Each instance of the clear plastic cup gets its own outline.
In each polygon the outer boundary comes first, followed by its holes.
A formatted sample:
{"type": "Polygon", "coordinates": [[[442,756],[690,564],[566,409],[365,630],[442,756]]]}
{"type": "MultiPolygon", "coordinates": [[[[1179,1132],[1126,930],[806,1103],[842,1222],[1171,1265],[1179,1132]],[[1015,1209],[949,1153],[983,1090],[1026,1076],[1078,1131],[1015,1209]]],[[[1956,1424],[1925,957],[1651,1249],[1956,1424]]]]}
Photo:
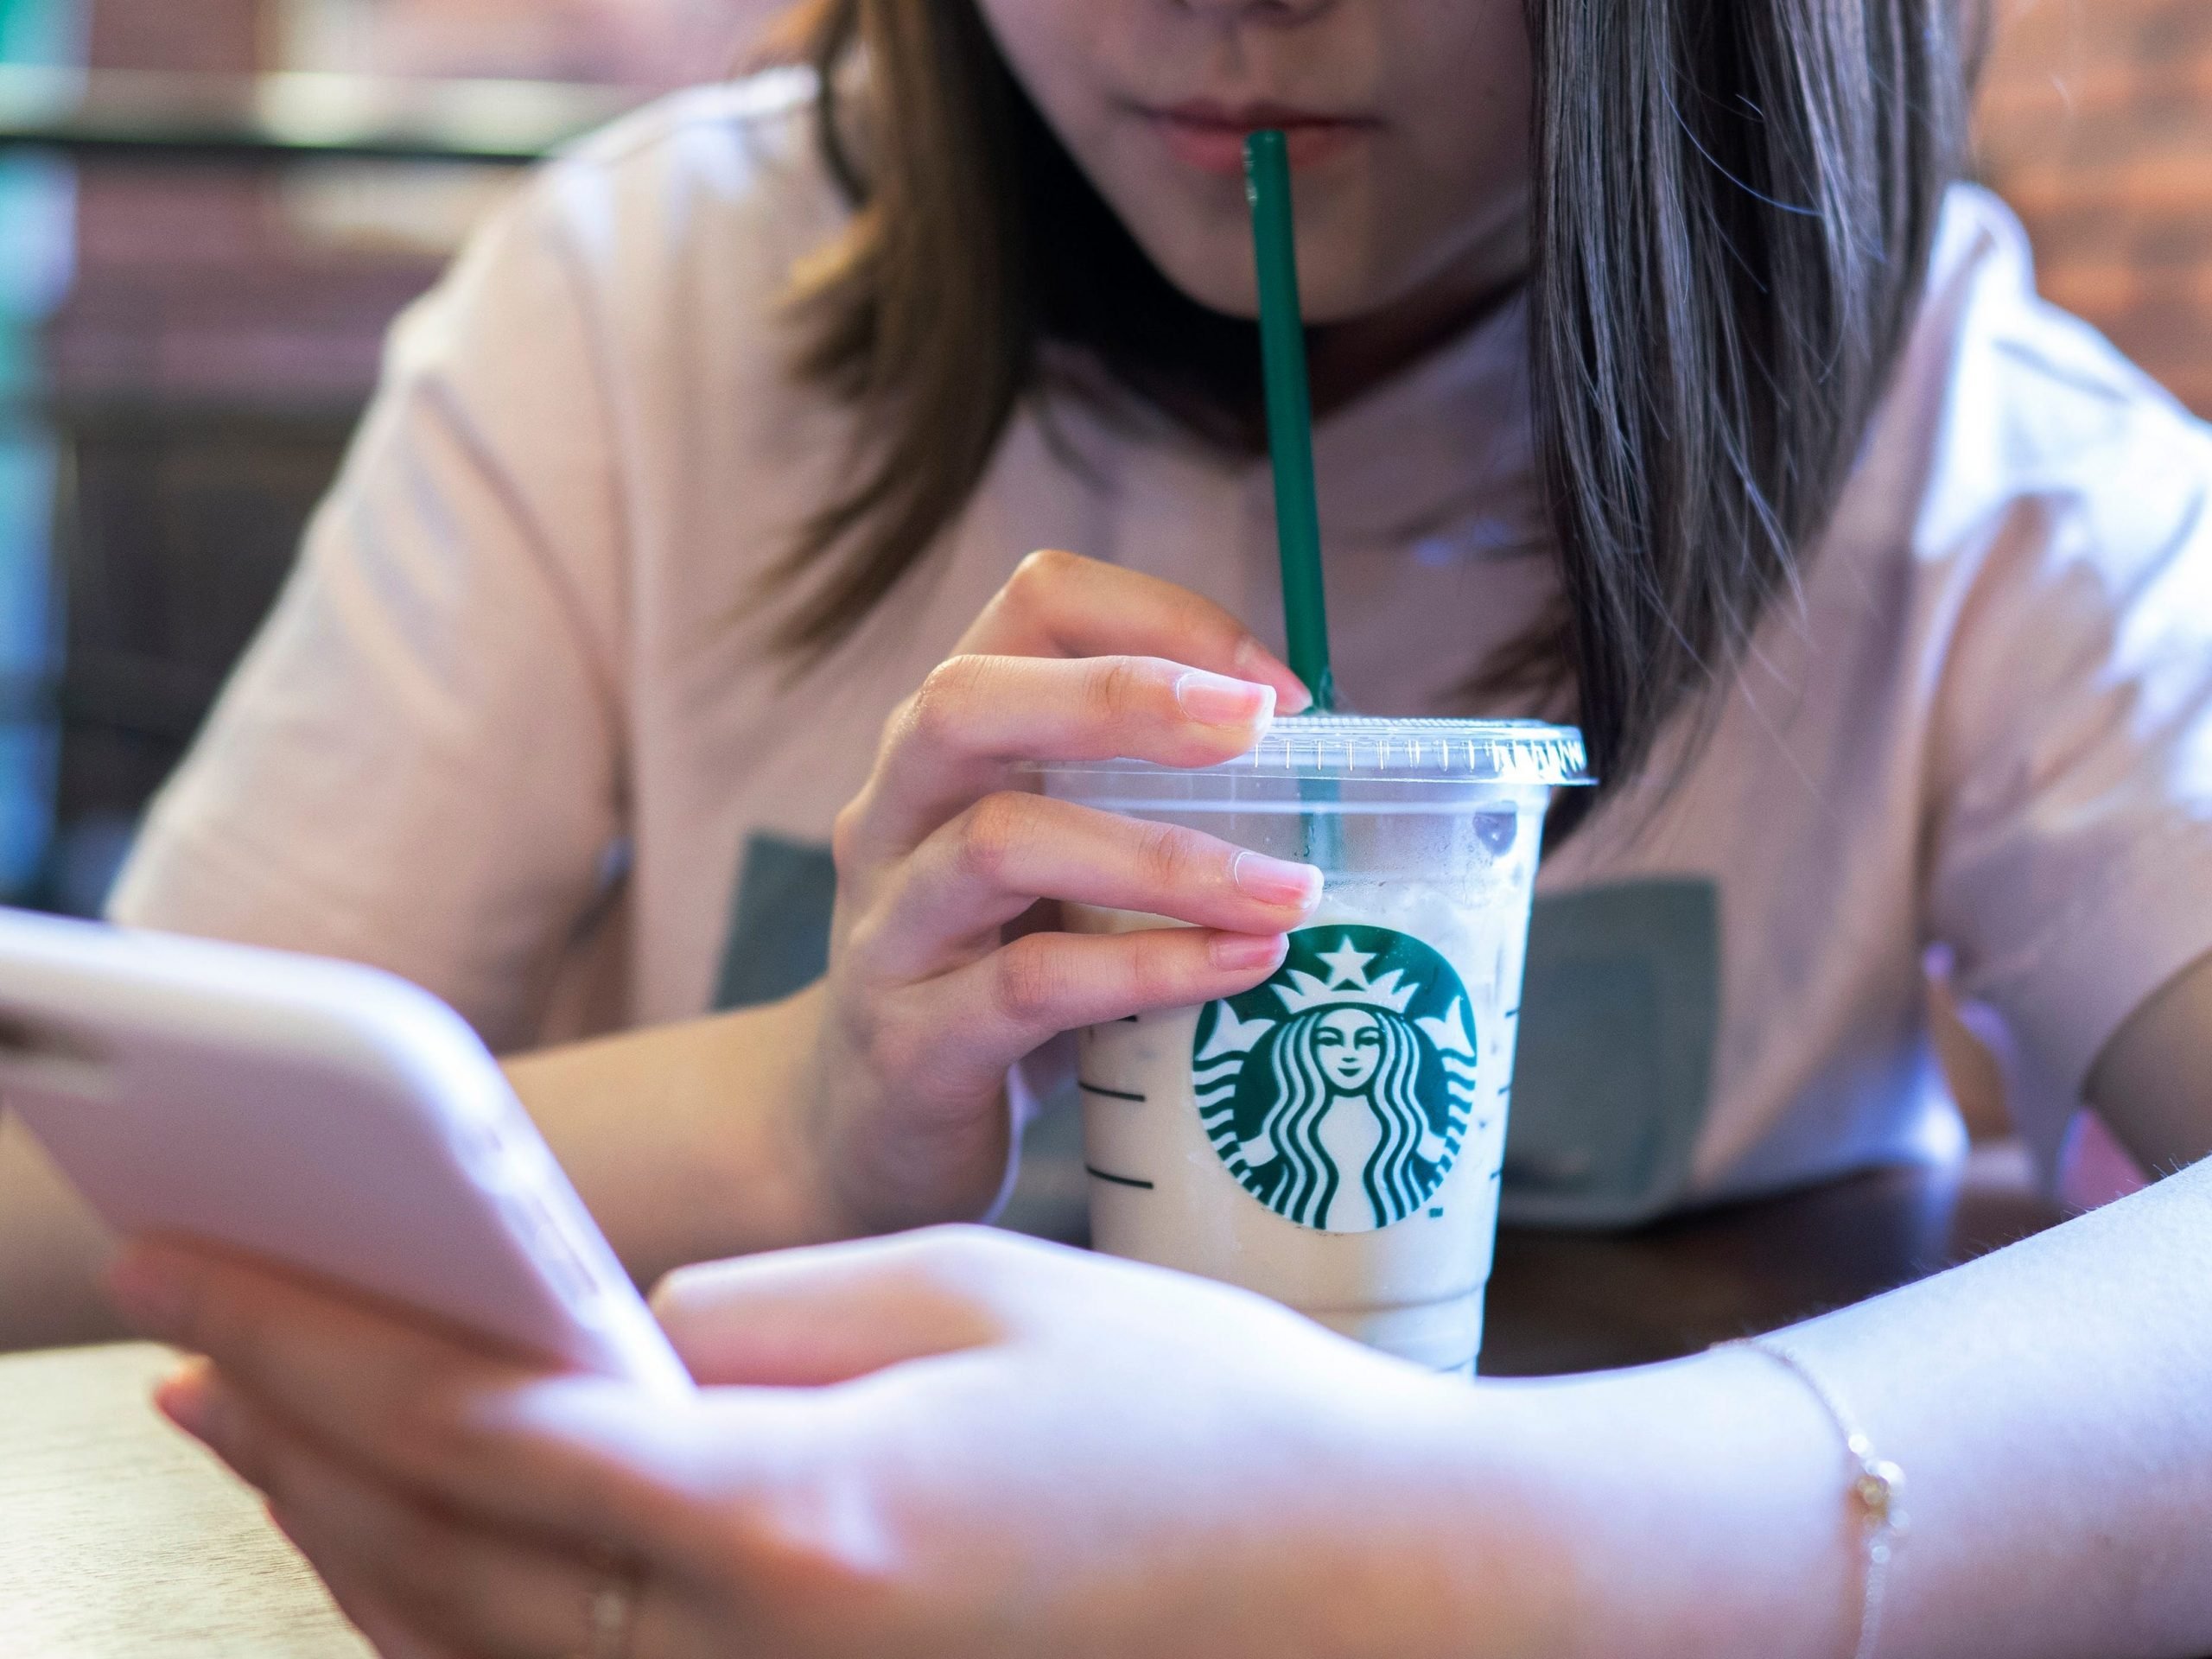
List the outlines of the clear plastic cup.
{"type": "MultiPolygon", "coordinates": [[[[1079,1041],[1093,1242],[1101,1250],[1230,1281],[1274,1297],[1343,1333],[1438,1370],[1472,1371],[1494,1243],[1520,990],[1544,811],[1554,786],[1589,783],[1579,732],[1535,722],[1305,717],[1280,721],[1250,756],[1202,771],[1120,760],[1039,767],[1046,794],[1145,820],[1191,826],[1255,852],[1319,864],[1326,877],[1324,899],[1275,976],[1242,997],[1090,1028],[1079,1041]]],[[[1069,905],[1068,926],[1104,933],[1173,925],[1158,917],[1069,905]]]]}

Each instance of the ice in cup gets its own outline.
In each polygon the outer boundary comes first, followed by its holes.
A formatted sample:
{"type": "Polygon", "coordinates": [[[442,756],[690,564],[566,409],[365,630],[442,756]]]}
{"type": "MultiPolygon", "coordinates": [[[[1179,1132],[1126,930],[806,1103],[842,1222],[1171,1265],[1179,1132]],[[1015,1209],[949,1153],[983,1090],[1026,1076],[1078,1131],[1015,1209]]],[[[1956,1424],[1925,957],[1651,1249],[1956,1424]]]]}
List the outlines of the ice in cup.
{"type": "MultiPolygon", "coordinates": [[[[1358,1340],[1440,1370],[1472,1371],[1493,1249],[1520,993],[1544,811],[1554,786],[1587,783],[1580,733],[1537,722],[1302,717],[1278,721],[1253,754],[1195,772],[1122,760],[1041,767],[1047,794],[1145,820],[1187,825],[1256,852],[1319,864],[1327,882],[1323,901],[1269,981],[1239,997],[1090,1028],[1078,1042],[1093,1243],[1101,1250],[1230,1281],[1271,1296],[1358,1340]]],[[[1097,933],[1175,925],[1151,916],[1069,905],[1069,927],[1097,933]]]]}

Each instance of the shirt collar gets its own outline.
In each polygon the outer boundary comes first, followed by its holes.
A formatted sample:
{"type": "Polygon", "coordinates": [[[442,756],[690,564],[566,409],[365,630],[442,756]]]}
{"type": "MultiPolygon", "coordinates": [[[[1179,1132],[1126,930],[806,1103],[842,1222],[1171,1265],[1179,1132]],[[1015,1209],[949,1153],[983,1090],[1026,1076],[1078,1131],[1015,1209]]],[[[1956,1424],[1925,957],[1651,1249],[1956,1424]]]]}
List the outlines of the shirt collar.
{"type": "MultiPolygon", "coordinates": [[[[1542,543],[1544,521],[1535,478],[1528,387],[1526,303],[1517,294],[1462,335],[1318,424],[1314,442],[1324,537],[1334,548],[1411,546],[1433,552],[1446,547],[1461,556],[1526,551],[1542,543]]],[[[1255,464],[1253,486],[1272,487],[1265,464],[1255,464]]]]}
{"type": "MultiPolygon", "coordinates": [[[[1528,386],[1526,301],[1517,293],[1459,336],[1316,424],[1314,447],[1323,535],[1331,550],[1411,550],[1426,560],[1507,556],[1541,549],[1548,535],[1535,468],[1528,386]]],[[[1261,517],[1272,515],[1272,478],[1265,459],[1210,454],[1174,423],[1115,384],[1094,361],[1065,348],[1047,348],[1045,416],[1067,460],[1103,484],[1147,451],[1171,451],[1184,467],[1195,463],[1252,498],[1261,517]]]]}

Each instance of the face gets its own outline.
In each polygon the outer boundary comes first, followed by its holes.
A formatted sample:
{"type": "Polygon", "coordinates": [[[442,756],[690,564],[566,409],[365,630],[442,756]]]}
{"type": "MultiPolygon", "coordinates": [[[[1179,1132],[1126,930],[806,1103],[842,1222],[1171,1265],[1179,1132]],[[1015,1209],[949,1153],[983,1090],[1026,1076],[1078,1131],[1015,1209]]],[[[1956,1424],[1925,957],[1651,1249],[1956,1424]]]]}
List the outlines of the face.
{"type": "Polygon", "coordinates": [[[1248,131],[1269,125],[1285,130],[1294,174],[1302,301],[1309,322],[1352,321],[1458,284],[1479,296],[1518,272],[1524,238],[1531,67],[1520,0],[978,0],[1006,57],[1063,142],[1157,265],[1191,297],[1217,309],[1249,317],[1257,307],[1241,149],[1248,131]]]}
{"type": "Polygon", "coordinates": [[[1362,1009],[1337,1009],[1324,1015],[1313,1036],[1318,1059],[1331,1081],[1343,1092],[1356,1092],[1364,1089],[1374,1077],[1382,1057],[1382,1034],[1378,1016],[1362,1009]]]}

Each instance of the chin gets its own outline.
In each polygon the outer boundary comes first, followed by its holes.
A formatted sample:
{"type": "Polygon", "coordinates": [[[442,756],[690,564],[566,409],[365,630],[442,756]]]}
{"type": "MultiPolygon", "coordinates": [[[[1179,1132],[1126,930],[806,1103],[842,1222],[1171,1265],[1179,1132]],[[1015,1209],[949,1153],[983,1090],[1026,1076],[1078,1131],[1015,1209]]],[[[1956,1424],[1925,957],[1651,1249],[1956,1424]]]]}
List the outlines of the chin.
{"type": "Polygon", "coordinates": [[[1127,219],[1142,250],[1170,283],[1187,297],[1212,310],[1248,320],[1257,315],[1256,284],[1249,230],[1241,223],[1231,227],[1177,226],[1166,228],[1127,219]]]}
{"type": "MultiPolygon", "coordinates": [[[[1257,315],[1256,282],[1249,226],[1239,221],[1232,233],[1152,238],[1139,233],[1140,244],[1169,281],[1186,296],[1214,311],[1249,321],[1257,315]]],[[[1343,321],[1367,315],[1386,304],[1391,296],[1362,273],[1332,268],[1334,260],[1317,269],[1312,260],[1300,260],[1300,302],[1306,321],[1312,324],[1343,321]]]]}
{"type": "MultiPolygon", "coordinates": [[[[1251,227],[1242,181],[1146,172],[1133,179],[1110,167],[1103,170],[1104,195],[1154,265],[1186,296],[1212,310],[1247,320],[1256,317],[1257,298],[1251,227]]],[[[1397,298],[1396,288],[1377,267],[1393,263],[1369,241],[1365,197],[1325,192],[1319,201],[1306,201],[1300,224],[1300,304],[1308,323],[1339,322],[1368,315],[1397,298]]]]}

